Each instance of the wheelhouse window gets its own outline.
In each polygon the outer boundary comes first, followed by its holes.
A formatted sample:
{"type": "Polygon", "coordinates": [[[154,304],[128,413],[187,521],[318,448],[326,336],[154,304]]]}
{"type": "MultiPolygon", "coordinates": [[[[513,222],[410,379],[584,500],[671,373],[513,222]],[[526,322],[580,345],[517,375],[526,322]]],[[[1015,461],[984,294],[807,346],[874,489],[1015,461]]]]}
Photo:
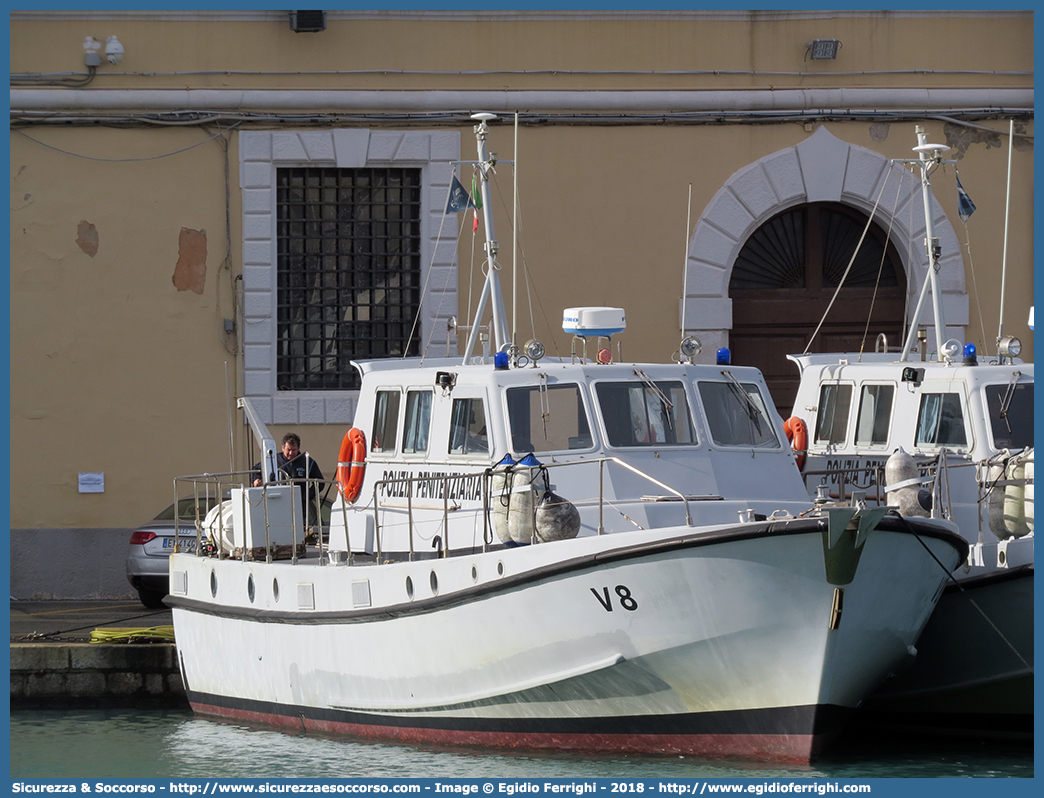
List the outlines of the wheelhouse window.
{"type": "Polygon", "coordinates": [[[841,384],[825,384],[821,386],[816,424],[815,443],[824,445],[839,444],[845,442],[852,395],[852,386],[841,384]]]}
{"type": "Polygon", "coordinates": [[[479,398],[462,398],[453,400],[450,436],[450,453],[467,455],[488,454],[489,450],[488,433],[483,400],[479,398]]]}
{"type": "Polygon", "coordinates": [[[697,443],[688,402],[682,383],[673,381],[643,382],[600,382],[596,384],[596,393],[609,444],[614,447],[642,447],[684,445],[692,445],[697,443]]]}
{"type": "Polygon", "coordinates": [[[374,453],[391,453],[396,450],[397,438],[397,430],[401,392],[397,390],[379,390],[376,394],[376,398],[373,431],[370,447],[370,451],[374,453]]]}
{"type": "Polygon", "coordinates": [[[406,400],[402,452],[410,454],[422,454],[427,452],[429,439],[433,395],[430,390],[413,390],[406,393],[406,400]]]}
{"type": "Polygon", "coordinates": [[[856,444],[870,446],[886,446],[888,442],[889,425],[894,395],[894,385],[864,385],[861,391],[856,430],[856,444]]]}
{"type": "Polygon", "coordinates": [[[960,397],[958,393],[948,392],[946,393],[924,393],[921,398],[915,442],[917,446],[936,447],[952,446],[961,447],[968,445],[960,397]]]}
{"type": "Polygon", "coordinates": [[[1005,385],[986,385],[985,392],[988,416],[990,422],[994,448],[999,449],[1017,449],[1033,446],[1034,439],[1033,410],[1033,383],[1014,383],[1005,385]]]}
{"type": "Polygon", "coordinates": [[[517,453],[544,452],[591,448],[593,441],[579,386],[574,384],[559,384],[539,386],[511,388],[507,390],[507,403],[513,450],[517,453]]]}
{"type": "Polygon", "coordinates": [[[277,247],[277,386],[279,390],[338,390],[359,388],[359,377],[350,360],[417,355],[420,344],[410,334],[420,306],[421,169],[394,168],[280,168],[276,178],[277,247]]]}
{"type": "Polygon", "coordinates": [[[712,441],[718,446],[753,448],[779,448],[780,444],[766,411],[766,405],[757,385],[735,381],[719,382],[701,381],[698,385],[712,441]]]}

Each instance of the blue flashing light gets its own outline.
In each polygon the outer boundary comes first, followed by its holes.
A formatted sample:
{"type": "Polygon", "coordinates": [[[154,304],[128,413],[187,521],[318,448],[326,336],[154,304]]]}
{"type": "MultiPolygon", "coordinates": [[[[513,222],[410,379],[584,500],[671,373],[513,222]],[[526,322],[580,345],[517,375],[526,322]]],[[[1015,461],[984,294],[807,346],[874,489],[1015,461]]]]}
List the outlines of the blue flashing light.
{"type": "Polygon", "coordinates": [[[508,369],[509,365],[509,357],[507,352],[497,351],[494,356],[494,367],[498,370],[508,369]]]}
{"type": "Polygon", "coordinates": [[[977,365],[977,352],[975,344],[969,342],[964,345],[963,350],[963,365],[970,366],[977,365]]]}
{"type": "Polygon", "coordinates": [[[730,365],[731,361],[731,353],[729,349],[725,347],[717,349],[716,358],[716,365],[730,365]]]}

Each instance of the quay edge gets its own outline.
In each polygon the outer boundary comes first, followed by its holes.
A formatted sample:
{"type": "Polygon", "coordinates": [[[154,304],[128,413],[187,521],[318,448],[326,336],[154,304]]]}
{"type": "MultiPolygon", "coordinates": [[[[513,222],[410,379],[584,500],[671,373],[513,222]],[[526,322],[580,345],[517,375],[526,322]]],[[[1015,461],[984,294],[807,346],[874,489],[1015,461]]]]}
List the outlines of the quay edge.
{"type": "Polygon", "coordinates": [[[168,643],[118,644],[30,642],[10,644],[11,709],[44,708],[114,708],[123,707],[189,709],[177,663],[175,646],[168,643]]]}

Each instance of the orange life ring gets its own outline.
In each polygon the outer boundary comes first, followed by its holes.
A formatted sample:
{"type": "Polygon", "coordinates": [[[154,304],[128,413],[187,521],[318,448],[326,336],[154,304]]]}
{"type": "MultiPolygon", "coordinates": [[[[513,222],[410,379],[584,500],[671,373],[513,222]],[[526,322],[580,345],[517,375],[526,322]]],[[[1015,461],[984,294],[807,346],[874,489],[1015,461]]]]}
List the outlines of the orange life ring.
{"type": "Polygon", "coordinates": [[[349,429],[342,441],[339,453],[336,480],[339,484],[342,495],[347,502],[352,503],[357,499],[361,491],[365,469],[366,446],[364,432],[354,427],[349,429]]]}
{"type": "Polygon", "coordinates": [[[807,427],[804,421],[799,417],[794,416],[787,419],[784,424],[784,429],[789,440],[796,455],[796,463],[799,470],[802,470],[805,463],[808,443],[808,438],[807,427]]]}

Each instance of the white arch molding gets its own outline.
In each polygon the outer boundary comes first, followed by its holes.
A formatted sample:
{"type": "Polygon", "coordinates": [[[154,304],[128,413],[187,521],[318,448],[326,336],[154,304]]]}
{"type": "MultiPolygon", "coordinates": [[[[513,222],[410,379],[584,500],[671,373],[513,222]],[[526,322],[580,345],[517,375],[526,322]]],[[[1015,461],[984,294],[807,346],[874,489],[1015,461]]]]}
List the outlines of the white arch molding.
{"type": "MultiPolygon", "coordinates": [[[[925,229],[920,177],[872,150],[841,141],[822,126],[800,144],[772,153],[735,172],[711,199],[698,221],[688,247],[686,293],[680,308],[682,333],[696,335],[702,341],[705,358],[728,343],[732,320],[732,302],[728,292],[733,265],[748,237],[768,219],[787,208],[813,202],[840,202],[873,214],[876,222],[886,231],[891,224],[891,239],[899,253],[907,280],[907,314],[913,313],[928,266],[924,245],[925,229]]],[[[930,197],[935,235],[941,246],[939,281],[947,337],[963,340],[970,307],[965,289],[965,271],[957,234],[934,196],[930,197]]],[[[932,303],[927,298],[918,321],[929,328],[929,347],[934,347],[932,303]]]]}

